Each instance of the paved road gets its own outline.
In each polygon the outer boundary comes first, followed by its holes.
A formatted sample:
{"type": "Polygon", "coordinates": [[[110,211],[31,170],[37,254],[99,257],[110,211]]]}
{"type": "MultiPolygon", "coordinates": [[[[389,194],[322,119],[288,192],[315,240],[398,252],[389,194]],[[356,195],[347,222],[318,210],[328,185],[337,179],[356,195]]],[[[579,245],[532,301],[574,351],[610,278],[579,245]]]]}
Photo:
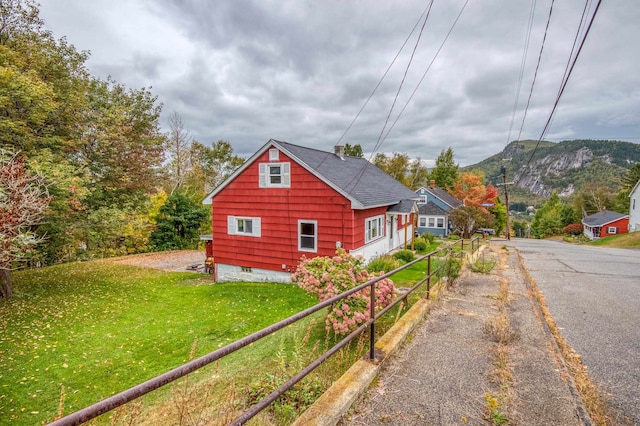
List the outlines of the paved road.
{"type": "Polygon", "coordinates": [[[591,377],[599,386],[610,394],[609,404],[618,412],[631,418],[634,424],[640,425],[640,250],[630,249],[616,249],[586,246],[579,246],[553,241],[515,239],[505,244],[517,248],[522,255],[526,266],[546,299],[550,311],[568,343],[581,355],[591,377]]]}

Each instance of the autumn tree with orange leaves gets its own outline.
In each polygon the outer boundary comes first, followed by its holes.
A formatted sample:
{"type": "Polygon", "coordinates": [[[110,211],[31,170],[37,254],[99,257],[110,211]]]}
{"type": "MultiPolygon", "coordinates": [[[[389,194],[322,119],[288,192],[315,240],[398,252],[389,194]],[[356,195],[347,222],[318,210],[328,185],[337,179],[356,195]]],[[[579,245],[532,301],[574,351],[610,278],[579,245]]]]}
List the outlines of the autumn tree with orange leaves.
{"type": "Polygon", "coordinates": [[[458,175],[457,179],[449,190],[450,195],[463,202],[464,206],[459,208],[452,212],[452,220],[455,230],[467,238],[476,231],[479,227],[491,227],[494,221],[494,217],[487,208],[488,207],[495,204],[498,197],[498,189],[490,183],[484,186],[484,175],[480,172],[468,172],[458,175]]]}

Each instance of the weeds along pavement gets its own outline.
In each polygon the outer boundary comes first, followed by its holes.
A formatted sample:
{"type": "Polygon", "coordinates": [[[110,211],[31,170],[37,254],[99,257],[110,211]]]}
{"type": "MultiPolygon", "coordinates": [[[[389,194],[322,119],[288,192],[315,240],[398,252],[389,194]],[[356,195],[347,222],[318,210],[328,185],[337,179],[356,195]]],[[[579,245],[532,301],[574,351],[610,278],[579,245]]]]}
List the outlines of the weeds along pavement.
{"type": "Polygon", "coordinates": [[[590,423],[552,338],[543,322],[535,299],[530,295],[515,252],[509,252],[497,242],[485,247],[481,259],[488,263],[493,261],[497,266],[486,274],[467,270],[453,287],[444,294],[425,320],[385,366],[366,392],[340,421],[341,425],[457,425],[472,424],[581,425],[590,423]]]}

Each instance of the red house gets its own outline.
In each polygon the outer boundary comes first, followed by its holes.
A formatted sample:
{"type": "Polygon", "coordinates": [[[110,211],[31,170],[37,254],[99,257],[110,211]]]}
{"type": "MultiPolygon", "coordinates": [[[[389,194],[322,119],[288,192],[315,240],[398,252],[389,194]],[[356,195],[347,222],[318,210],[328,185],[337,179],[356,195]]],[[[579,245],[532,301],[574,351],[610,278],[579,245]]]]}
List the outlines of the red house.
{"type": "Polygon", "coordinates": [[[628,233],[629,221],[629,215],[625,215],[620,213],[604,210],[586,217],[582,221],[584,229],[584,235],[593,240],[604,237],[617,234],[628,233]]]}
{"type": "Polygon", "coordinates": [[[220,281],[266,281],[287,282],[301,257],[331,256],[338,246],[355,255],[361,255],[367,260],[407,244],[413,236],[413,218],[417,211],[416,194],[365,159],[343,155],[343,148],[338,145],[334,153],[304,147],[271,139],[215,190],[204,199],[203,204],[212,204],[212,243],[215,280],[220,281]]]}

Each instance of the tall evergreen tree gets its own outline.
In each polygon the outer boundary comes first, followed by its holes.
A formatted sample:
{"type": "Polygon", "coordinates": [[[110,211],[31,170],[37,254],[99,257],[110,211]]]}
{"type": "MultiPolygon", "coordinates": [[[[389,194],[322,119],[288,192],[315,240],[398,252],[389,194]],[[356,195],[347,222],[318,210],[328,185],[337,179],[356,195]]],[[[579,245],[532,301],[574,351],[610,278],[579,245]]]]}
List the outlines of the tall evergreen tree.
{"type": "Polygon", "coordinates": [[[199,240],[199,229],[206,221],[208,217],[208,210],[182,192],[176,191],[168,197],[164,205],[160,208],[157,229],[151,234],[150,241],[153,247],[158,250],[166,250],[196,248],[199,240]]]}

